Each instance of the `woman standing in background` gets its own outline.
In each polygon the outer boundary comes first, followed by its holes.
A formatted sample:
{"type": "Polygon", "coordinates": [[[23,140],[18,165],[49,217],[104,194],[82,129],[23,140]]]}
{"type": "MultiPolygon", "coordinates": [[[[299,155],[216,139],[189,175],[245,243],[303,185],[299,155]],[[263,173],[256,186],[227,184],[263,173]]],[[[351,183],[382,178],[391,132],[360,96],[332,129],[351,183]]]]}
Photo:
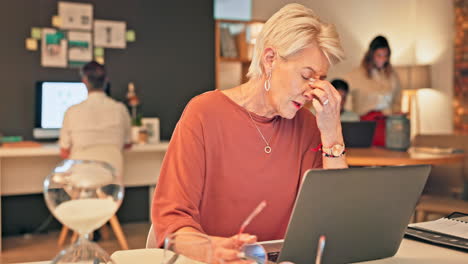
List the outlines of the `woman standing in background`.
{"type": "Polygon", "coordinates": [[[362,116],[374,111],[382,112],[383,114],[388,115],[400,111],[401,96],[400,95],[401,87],[399,79],[390,62],[391,50],[386,38],[382,36],[377,36],[372,40],[360,66],[343,77],[350,86],[350,94],[352,98],[352,107],[353,111],[362,116]]]}
{"type": "Polygon", "coordinates": [[[377,125],[373,145],[383,146],[385,143],[385,116],[394,113],[399,113],[401,110],[401,85],[398,77],[390,62],[391,50],[386,38],[382,36],[377,36],[372,40],[360,66],[344,76],[350,87],[350,97],[352,105],[351,109],[356,113],[361,116],[361,120],[373,120],[377,121],[377,125]]]}

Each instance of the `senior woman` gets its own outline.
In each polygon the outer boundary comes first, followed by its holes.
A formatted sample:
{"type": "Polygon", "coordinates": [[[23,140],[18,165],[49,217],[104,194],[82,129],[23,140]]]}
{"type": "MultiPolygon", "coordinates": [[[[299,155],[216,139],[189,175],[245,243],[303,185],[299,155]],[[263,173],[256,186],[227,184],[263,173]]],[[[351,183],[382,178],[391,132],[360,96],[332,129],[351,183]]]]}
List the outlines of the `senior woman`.
{"type": "Polygon", "coordinates": [[[343,53],[337,33],[333,25],[322,22],[313,11],[299,4],[289,4],[273,15],[266,23],[256,42],[253,58],[248,75],[249,81],[231,89],[207,92],[192,99],[186,107],[176,127],[163,163],[152,206],[152,219],[158,244],[162,246],[165,236],[175,232],[193,232],[208,234],[214,242],[216,256],[228,263],[244,263],[237,258],[239,244],[255,241],[257,237],[248,235],[236,236],[242,222],[263,199],[269,204],[251,223],[245,231],[257,236],[259,240],[283,239],[303,174],[307,170],[313,168],[347,168],[340,122],[340,96],[331,84],[325,80],[330,65],[342,59],[343,53]],[[316,111],[316,116],[302,106],[310,100],[316,111]]]}

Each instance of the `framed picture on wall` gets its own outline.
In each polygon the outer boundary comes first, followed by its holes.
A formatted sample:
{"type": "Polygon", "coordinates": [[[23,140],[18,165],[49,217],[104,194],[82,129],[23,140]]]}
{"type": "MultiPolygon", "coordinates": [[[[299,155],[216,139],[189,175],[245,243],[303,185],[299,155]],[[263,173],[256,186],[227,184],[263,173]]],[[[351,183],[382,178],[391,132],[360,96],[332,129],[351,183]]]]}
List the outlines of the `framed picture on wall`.
{"type": "Polygon", "coordinates": [[[126,48],[126,22],[122,21],[98,20],[94,20],[94,44],[96,47],[113,48],[118,48],[122,49],[126,48]]]}
{"type": "Polygon", "coordinates": [[[60,19],[60,23],[59,28],[67,30],[84,30],[88,31],[92,29],[93,21],[93,4],[84,3],[58,2],[58,12],[60,19]]]}
{"type": "Polygon", "coordinates": [[[148,143],[153,144],[159,143],[160,141],[160,130],[159,132],[160,127],[160,123],[159,118],[142,118],[141,123],[142,121],[142,127],[145,128],[148,134],[148,143]]]}
{"type": "Polygon", "coordinates": [[[42,28],[41,51],[41,65],[44,67],[52,67],[67,68],[67,51],[68,43],[64,36],[63,32],[57,30],[52,28],[42,28]]]}
{"type": "Polygon", "coordinates": [[[77,64],[81,65],[90,61],[93,59],[92,36],[91,32],[69,31],[68,34],[68,56],[69,64],[77,64]]]}

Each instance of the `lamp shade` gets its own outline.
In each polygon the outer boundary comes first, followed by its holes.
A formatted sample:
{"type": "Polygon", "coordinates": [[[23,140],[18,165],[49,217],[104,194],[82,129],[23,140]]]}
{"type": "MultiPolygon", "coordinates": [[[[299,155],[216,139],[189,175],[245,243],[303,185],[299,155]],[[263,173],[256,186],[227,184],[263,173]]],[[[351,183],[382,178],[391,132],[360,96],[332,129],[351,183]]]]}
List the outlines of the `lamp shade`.
{"type": "Polygon", "coordinates": [[[401,81],[402,89],[406,90],[411,89],[409,90],[424,88],[431,88],[431,69],[430,65],[402,65],[400,66],[394,66],[394,70],[395,69],[401,81]]]}

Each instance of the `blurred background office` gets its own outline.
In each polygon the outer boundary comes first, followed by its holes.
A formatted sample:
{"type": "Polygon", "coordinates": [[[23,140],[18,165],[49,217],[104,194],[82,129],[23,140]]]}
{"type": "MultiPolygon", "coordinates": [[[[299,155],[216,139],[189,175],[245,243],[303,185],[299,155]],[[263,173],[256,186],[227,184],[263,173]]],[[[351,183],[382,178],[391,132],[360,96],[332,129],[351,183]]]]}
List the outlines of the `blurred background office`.
{"type": "MultiPolygon", "coordinates": [[[[93,4],[93,19],[125,21],[127,30],[134,31],[133,41],[127,42],[124,49],[106,48],[101,56],[111,78],[110,97],[125,103],[129,82],[134,86],[140,100],[137,110],[139,117],[160,118],[160,141],[168,141],[187,102],[194,96],[209,90],[230,88],[241,83],[245,69],[249,66],[248,42],[243,50],[236,50],[238,56],[229,57],[229,47],[220,47],[226,25],[219,19],[236,20],[240,23],[263,22],[287,3],[295,2],[311,7],[323,20],[336,24],[347,59],[329,70],[327,80],[341,78],[359,65],[373,38],[379,35],[386,36],[391,46],[391,61],[402,80],[402,90],[411,90],[409,98],[404,92],[402,112],[410,112],[411,123],[418,121],[413,143],[428,146],[458,147],[468,150],[468,91],[468,51],[468,0],[296,0],[178,0],[174,1],[126,0],[71,0],[67,2],[93,4]],[[419,66],[425,66],[424,76],[414,77],[419,66]],[[415,83],[418,77],[426,80],[421,85],[415,83]]],[[[33,131],[35,127],[37,94],[35,87],[37,81],[59,81],[80,82],[76,67],[41,67],[40,45],[35,49],[27,49],[25,40],[32,37],[32,28],[52,28],[52,18],[58,14],[58,0],[5,0],[0,11],[0,28],[4,35],[0,44],[0,134],[7,136],[18,136],[25,140],[34,140],[33,131]]],[[[19,163],[17,159],[6,155],[5,148],[0,148],[1,206],[1,220],[3,243],[1,261],[7,262],[31,260],[45,260],[56,254],[37,250],[38,257],[26,260],[21,252],[37,242],[27,240],[30,236],[59,230],[61,225],[54,220],[45,206],[41,192],[11,192],[3,174],[11,169],[10,162],[19,163]]],[[[144,171],[155,180],[153,186],[139,183],[127,188],[124,202],[118,213],[119,219],[127,231],[130,248],[143,247],[149,222],[149,198],[156,182],[158,171],[153,169],[144,171]]],[[[454,177],[433,179],[431,187],[443,186],[452,194],[460,195],[464,178],[466,180],[468,160],[465,160],[463,167],[449,168],[454,177]]],[[[253,28],[249,34],[235,37],[234,43],[252,41],[257,30],[253,28]]],[[[139,159],[151,161],[164,155],[146,156],[144,151],[139,152],[139,159]]],[[[29,167],[33,159],[20,160],[23,167],[29,167]]],[[[241,31],[242,26],[233,26],[230,30],[235,33],[241,31]]],[[[113,241],[107,249],[114,250],[119,248],[113,241]]],[[[55,245],[57,233],[48,238],[55,245]]],[[[448,174],[444,168],[439,174],[448,174]]]]}

